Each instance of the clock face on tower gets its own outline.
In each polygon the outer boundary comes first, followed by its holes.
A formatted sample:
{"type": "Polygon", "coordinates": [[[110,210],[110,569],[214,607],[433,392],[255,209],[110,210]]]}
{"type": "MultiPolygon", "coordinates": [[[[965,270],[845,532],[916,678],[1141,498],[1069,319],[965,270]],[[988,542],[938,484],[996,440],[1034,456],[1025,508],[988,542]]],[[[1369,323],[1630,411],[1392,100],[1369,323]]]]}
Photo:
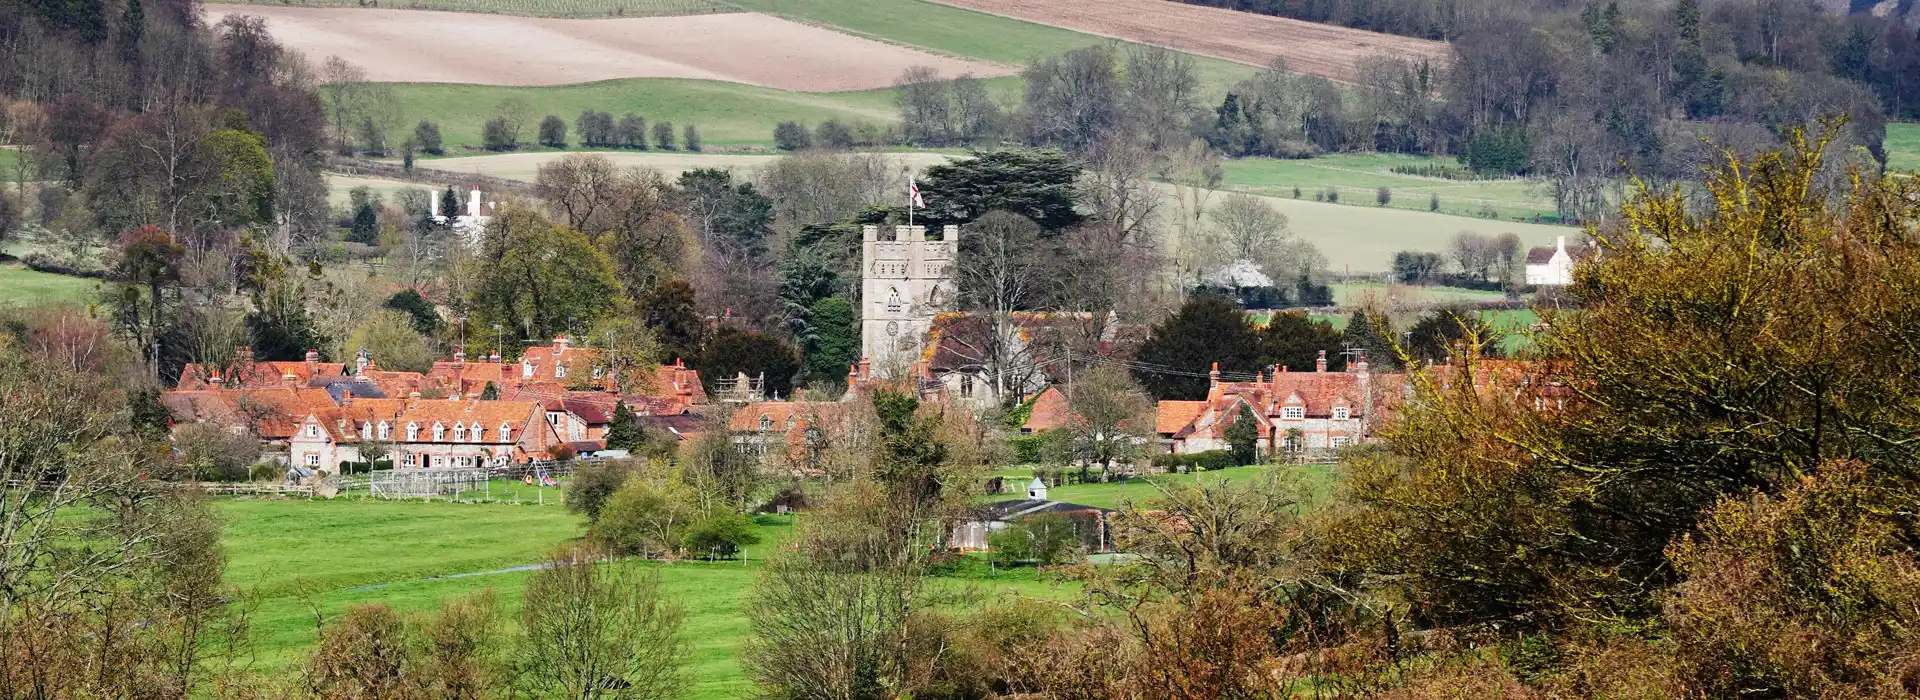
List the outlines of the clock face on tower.
{"type": "Polygon", "coordinates": [[[885,332],[890,336],[894,336],[898,334],[899,330],[899,325],[897,321],[889,321],[885,327],[885,332]]]}

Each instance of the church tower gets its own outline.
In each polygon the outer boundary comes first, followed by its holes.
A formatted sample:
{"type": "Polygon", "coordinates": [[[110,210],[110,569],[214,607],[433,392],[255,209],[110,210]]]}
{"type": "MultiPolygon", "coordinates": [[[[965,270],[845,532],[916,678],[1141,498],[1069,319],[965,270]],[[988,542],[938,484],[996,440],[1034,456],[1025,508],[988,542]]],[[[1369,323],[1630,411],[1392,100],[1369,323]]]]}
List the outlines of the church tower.
{"type": "Polygon", "coordinates": [[[863,226],[862,265],[862,356],[871,361],[875,377],[886,378],[901,376],[919,360],[935,315],[952,307],[956,289],[952,270],[958,255],[959,227],[945,226],[937,240],[929,240],[924,226],[895,226],[892,238],[882,241],[879,226],[863,226]]]}

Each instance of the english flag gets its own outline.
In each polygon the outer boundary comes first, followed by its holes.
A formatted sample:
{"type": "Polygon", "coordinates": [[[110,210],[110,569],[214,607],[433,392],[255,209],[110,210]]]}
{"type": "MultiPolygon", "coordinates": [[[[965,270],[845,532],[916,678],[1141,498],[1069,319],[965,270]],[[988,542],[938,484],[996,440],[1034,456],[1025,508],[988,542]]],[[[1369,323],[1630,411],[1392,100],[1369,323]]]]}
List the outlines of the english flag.
{"type": "Polygon", "coordinates": [[[909,178],[910,198],[910,203],[913,208],[926,208],[916,181],[911,177],[909,178]]]}

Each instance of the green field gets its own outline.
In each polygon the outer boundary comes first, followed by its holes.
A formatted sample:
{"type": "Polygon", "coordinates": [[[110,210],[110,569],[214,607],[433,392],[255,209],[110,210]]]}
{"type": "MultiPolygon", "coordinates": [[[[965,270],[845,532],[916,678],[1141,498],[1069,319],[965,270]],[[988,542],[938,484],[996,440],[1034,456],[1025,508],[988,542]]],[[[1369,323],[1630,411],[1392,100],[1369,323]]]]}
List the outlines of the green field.
{"type": "MultiPolygon", "coordinates": [[[[820,93],[794,92],[712,80],[640,78],[548,87],[518,87],[428,83],[399,83],[392,86],[401,103],[407,130],[422,119],[439,123],[448,152],[458,153],[462,145],[477,148],[482,144],[482,125],[495,115],[495,106],[506,99],[519,98],[535,108],[535,119],[550,114],[565,118],[569,124],[586,108],[619,115],[632,111],[647,119],[649,126],[663,120],[676,124],[676,138],[687,123],[697,126],[705,146],[770,145],[773,126],[785,120],[814,124],[831,118],[851,123],[889,123],[897,118],[891,90],[820,93]]],[[[523,128],[522,141],[534,142],[534,124],[523,128]]],[[[1005,78],[988,82],[1005,85],[1005,78]]]]}
{"type": "MultiPolygon", "coordinates": [[[[1325,496],[1333,480],[1333,466],[1324,464],[1312,464],[1294,467],[1268,466],[1235,467],[1191,474],[1164,474],[1143,478],[1105,483],[1073,484],[1049,488],[1047,499],[1116,510],[1125,504],[1144,505],[1161,494],[1163,486],[1183,482],[1198,483],[1223,481],[1233,484],[1243,483],[1263,474],[1279,470],[1287,470],[1300,479],[1300,485],[1307,490],[1312,500],[1325,496]]],[[[1013,492],[992,496],[990,500],[1012,500],[1026,498],[1025,481],[1033,476],[1032,469],[1008,469],[1000,472],[1013,492]]]]}
{"type": "Polygon", "coordinates": [[[1888,159],[1887,165],[1889,169],[1911,172],[1920,172],[1920,123],[1898,122],[1887,124],[1884,145],[1888,159]]]}
{"type": "Polygon", "coordinates": [[[1392,173],[1393,166],[1459,166],[1452,158],[1390,154],[1335,154],[1312,159],[1292,160],[1253,157],[1225,162],[1225,186],[1262,195],[1292,199],[1294,187],[1300,188],[1302,200],[1313,200],[1316,193],[1331,188],[1339,190],[1339,203],[1377,208],[1377,189],[1387,186],[1393,195],[1387,207],[1429,212],[1432,194],[1440,196],[1440,213],[1479,218],[1484,207],[1491,207],[1501,220],[1555,215],[1554,205],[1535,181],[1519,178],[1484,181],[1463,181],[1392,173]]]}
{"type": "MultiPolygon", "coordinates": [[[[643,167],[657,170],[671,180],[688,170],[702,168],[732,169],[746,175],[778,160],[780,154],[702,153],[647,151],[595,151],[620,167],[643,167]]],[[[437,159],[422,165],[436,169],[533,182],[541,165],[567,155],[559,151],[527,152],[437,159]]],[[[953,160],[952,156],[941,153],[915,151],[888,154],[898,166],[903,165],[918,170],[953,160]]],[[[394,181],[367,181],[371,185],[394,181]]]]}
{"type": "MultiPolygon", "coordinates": [[[[566,18],[670,16],[738,11],[730,5],[714,0],[389,0],[384,5],[377,0],[243,0],[240,4],[275,4],[300,7],[348,7],[432,10],[566,18]]],[[[207,0],[214,4],[228,3],[233,0],[207,0]]]]}
{"type": "MultiPolygon", "coordinates": [[[[224,541],[229,558],[228,579],[259,601],[254,627],[258,656],[254,669],[280,676],[293,671],[316,640],[316,614],[335,619],[354,604],[382,603],[403,611],[427,611],[441,602],[490,588],[499,593],[512,626],[529,572],[507,570],[536,563],[546,551],[581,534],[581,520],[553,502],[558,491],[547,488],[548,506],[481,505],[341,499],[332,501],[282,500],[222,500],[215,505],[226,523],[224,541]]],[[[739,606],[763,557],[790,529],[790,519],[764,516],[758,520],[764,543],[748,549],[744,558],[730,562],[636,563],[659,570],[666,595],[685,610],[685,634],[692,647],[694,685],[686,699],[717,700],[748,697],[753,686],[737,662],[737,649],[750,630],[739,606]]],[[[1043,582],[1029,570],[1006,571],[988,580],[965,568],[965,573],[934,580],[942,590],[976,586],[983,594],[1066,595],[1060,585],[1043,582]]],[[[495,482],[495,497],[514,485],[495,482]]]]}
{"type": "MultiPolygon", "coordinates": [[[[1111,40],[1085,33],[917,0],[730,0],[739,7],[883,41],[951,55],[1017,65],[1111,40]]],[[[1200,100],[1210,106],[1217,105],[1229,86],[1258,72],[1256,67],[1195,55],[1195,65],[1201,81],[1200,100]]]]}
{"type": "Polygon", "coordinates": [[[0,265],[0,305],[12,305],[21,306],[48,303],[91,303],[99,298],[100,281],[92,279],[35,271],[16,265],[0,265]]]}

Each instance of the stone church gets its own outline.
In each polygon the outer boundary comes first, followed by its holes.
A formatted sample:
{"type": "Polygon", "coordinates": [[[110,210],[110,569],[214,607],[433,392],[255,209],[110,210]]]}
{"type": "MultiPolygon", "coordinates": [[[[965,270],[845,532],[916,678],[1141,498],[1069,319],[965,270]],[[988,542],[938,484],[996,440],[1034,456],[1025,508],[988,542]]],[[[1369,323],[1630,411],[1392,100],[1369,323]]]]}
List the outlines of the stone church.
{"type": "Polygon", "coordinates": [[[891,236],[883,240],[880,226],[863,226],[862,263],[862,356],[870,362],[875,378],[899,378],[908,376],[923,356],[927,339],[937,314],[954,308],[956,290],[954,268],[958,255],[959,227],[945,226],[937,238],[929,238],[925,226],[895,226],[891,236]]]}

